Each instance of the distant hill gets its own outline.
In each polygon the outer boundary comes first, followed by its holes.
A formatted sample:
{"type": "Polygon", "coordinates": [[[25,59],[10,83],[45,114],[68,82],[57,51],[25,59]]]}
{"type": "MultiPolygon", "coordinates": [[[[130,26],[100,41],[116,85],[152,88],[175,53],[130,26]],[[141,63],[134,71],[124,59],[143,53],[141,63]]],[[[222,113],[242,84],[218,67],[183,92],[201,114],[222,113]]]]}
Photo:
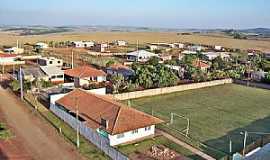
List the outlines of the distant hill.
{"type": "Polygon", "coordinates": [[[270,28],[256,28],[252,29],[249,29],[239,30],[240,32],[247,33],[253,33],[263,35],[267,34],[270,35],[270,28]]]}
{"type": "Polygon", "coordinates": [[[12,26],[4,25],[0,26],[0,31],[8,32],[12,31],[13,32],[19,33],[21,35],[38,35],[55,33],[70,32],[169,32],[190,33],[213,33],[222,32],[226,34],[231,35],[235,33],[239,33],[249,37],[255,36],[258,37],[270,37],[270,28],[261,28],[241,29],[202,29],[188,28],[184,29],[174,28],[164,28],[144,27],[122,26],[99,25],[86,25],[82,26],[78,25],[62,26],[48,26],[40,25],[26,26],[28,25],[22,26],[17,25],[19,26],[14,25],[12,26]]]}

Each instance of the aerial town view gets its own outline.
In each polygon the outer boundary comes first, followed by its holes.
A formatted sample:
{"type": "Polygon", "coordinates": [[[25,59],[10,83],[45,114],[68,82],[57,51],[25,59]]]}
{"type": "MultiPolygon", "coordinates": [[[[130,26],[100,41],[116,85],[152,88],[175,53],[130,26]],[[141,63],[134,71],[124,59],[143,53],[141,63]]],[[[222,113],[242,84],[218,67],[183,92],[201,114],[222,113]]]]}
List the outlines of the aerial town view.
{"type": "Polygon", "coordinates": [[[169,0],[132,0],[88,0],[48,0],[44,1],[30,0],[1,0],[0,7],[0,160],[270,160],[270,0],[169,0]]]}

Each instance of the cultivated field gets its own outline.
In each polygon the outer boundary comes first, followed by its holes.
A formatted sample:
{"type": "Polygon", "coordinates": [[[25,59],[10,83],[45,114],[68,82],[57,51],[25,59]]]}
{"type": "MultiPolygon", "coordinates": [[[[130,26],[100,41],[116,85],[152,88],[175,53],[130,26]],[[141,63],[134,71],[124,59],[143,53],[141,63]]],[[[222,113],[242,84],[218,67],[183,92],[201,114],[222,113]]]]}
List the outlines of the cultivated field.
{"type": "MultiPolygon", "coordinates": [[[[233,84],[226,85],[195,90],[180,92],[172,94],[158,96],[133,100],[131,101],[131,105],[136,107],[138,109],[146,112],[151,113],[153,109],[155,115],[169,122],[171,112],[190,118],[190,135],[193,140],[199,141],[208,146],[206,152],[215,157],[219,158],[229,153],[229,140],[232,139],[233,151],[241,151],[243,144],[243,135],[240,135],[241,130],[242,131],[270,132],[270,98],[270,91],[261,89],[250,88],[233,84]],[[213,150],[209,148],[217,149],[218,151],[213,150]]],[[[183,138],[179,131],[185,128],[187,123],[182,119],[175,116],[173,124],[168,126],[170,128],[164,127],[167,125],[162,125],[161,127],[177,137],[183,138]]],[[[248,138],[249,143],[253,139],[258,138],[251,134],[248,138]]]]}
{"type": "Polygon", "coordinates": [[[78,40],[94,40],[98,42],[106,42],[121,39],[136,44],[137,40],[141,43],[154,42],[186,42],[199,44],[214,45],[220,45],[226,47],[232,48],[247,49],[253,48],[254,49],[258,49],[264,51],[270,51],[270,41],[246,40],[238,40],[223,36],[219,36],[191,35],[177,35],[177,33],[168,32],[170,33],[152,32],[104,32],[82,33],[65,33],[51,34],[45,35],[19,36],[13,33],[0,32],[0,45],[7,45],[16,44],[16,40],[18,40],[22,43],[30,42],[31,43],[39,41],[55,41],[78,40]]]}

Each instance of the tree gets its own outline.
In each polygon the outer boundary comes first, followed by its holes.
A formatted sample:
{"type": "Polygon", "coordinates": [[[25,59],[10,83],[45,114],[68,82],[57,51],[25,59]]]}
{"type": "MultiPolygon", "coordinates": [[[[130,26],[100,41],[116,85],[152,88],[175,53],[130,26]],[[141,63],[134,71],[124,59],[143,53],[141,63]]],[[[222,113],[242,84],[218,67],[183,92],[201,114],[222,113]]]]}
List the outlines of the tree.
{"type": "Polygon", "coordinates": [[[184,55],[183,61],[182,59],[183,64],[190,66],[192,66],[193,61],[198,57],[194,55],[186,55],[185,57],[184,55]]]}
{"type": "Polygon", "coordinates": [[[145,88],[165,87],[170,86],[176,85],[178,81],[178,77],[177,76],[172,70],[168,68],[163,64],[159,64],[153,65],[147,64],[143,65],[137,64],[132,66],[135,73],[134,79],[134,83],[136,83],[145,88]]]}
{"type": "Polygon", "coordinates": [[[119,93],[121,91],[125,89],[124,83],[125,84],[123,75],[117,74],[119,75],[114,75],[111,77],[111,81],[113,86],[113,91],[114,95],[115,93],[119,93]]]}
{"type": "Polygon", "coordinates": [[[20,89],[20,82],[17,80],[13,80],[10,85],[11,85],[13,91],[19,91],[20,89]]]}
{"type": "Polygon", "coordinates": [[[226,62],[224,61],[223,60],[219,55],[218,57],[212,60],[212,70],[222,70],[226,69],[227,65],[226,67],[226,62]]]}
{"type": "MultiPolygon", "coordinates": [[[[21,89],[20,82],[17,80],[13,80],[10,85],[11,85],[13,91],[19,91],[21,89]]],[[[24,79],[23,84],[23,89],[26,90],[30,90],[31,88],[31,82],[29,81],[25,81],[24,79]]]]}
{"type": "Polygon", "coordinates": [[[155,66],[159,64],[159,60],[161,60],[157,57],[151,57],[147,63],[148,64],[155,66]]]}
{"type": "Polygon", "coordinates": [[[115,61],[113,60],[108,60],[106,64],[106,67],[109,67],[115,64],[115,61]]]}

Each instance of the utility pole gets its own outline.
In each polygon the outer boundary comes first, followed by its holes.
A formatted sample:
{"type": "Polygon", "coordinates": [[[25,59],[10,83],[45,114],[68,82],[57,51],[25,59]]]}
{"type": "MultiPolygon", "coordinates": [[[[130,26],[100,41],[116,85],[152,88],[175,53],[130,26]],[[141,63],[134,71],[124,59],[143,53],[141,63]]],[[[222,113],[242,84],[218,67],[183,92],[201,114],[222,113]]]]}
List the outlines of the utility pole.
{"type": "Polygon", "coordinates": [[[72,65],[71,63],[72,67],[73,70],[74,66],[74,56],[73,47],[72,50],[72,54],[71,52],[72,56],[72,63],[71,61],[72,65]]]}
{"type": "Polygon", "coordinates": [[[137,39],[137,53],[139,50],[139,41],[137,39]]]}
{"type": "Polygon", "coordinates": [[[76,143],[77,141],[76,145],[77,143],[77,148],[81,147],[80,146],[79,133],[80,128],[79,124],[80,126],[79,121],[79,112],[78,101],[78,97],[75,98],[76,106],[76,113],[77,127],[76,131],[77,133],[77,139],[76,143]]]}
{"type": "Polygon", "coordinates": [[[20,65],[20,69],[19,73],[20,77],[19,75],[20,81],[20,94],[21,92],[20,96],[21,94],[21,100],[25,99],[24,98],[23,91],[23,78],[22,69],[20,65]]]}

